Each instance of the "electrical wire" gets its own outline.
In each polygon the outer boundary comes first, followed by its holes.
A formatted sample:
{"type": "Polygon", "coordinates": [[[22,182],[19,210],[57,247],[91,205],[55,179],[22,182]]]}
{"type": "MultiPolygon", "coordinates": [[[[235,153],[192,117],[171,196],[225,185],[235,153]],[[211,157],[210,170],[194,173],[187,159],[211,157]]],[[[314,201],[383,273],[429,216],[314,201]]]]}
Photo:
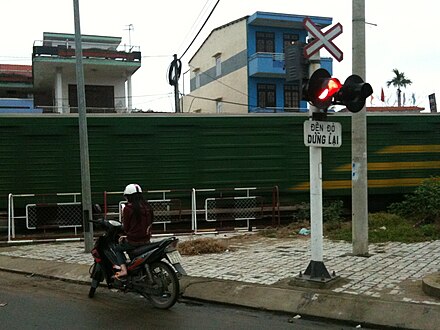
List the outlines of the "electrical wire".
{"type": "Polygon", "coordinates": [[[144,55],[146,56],[141,56],[141,58],[162,58],[169,57],[172,55],[144,55]]]}
{"type": "MultiPolygon", "coordinates": [[[[219,77],[213,77],[207,73],[206,72],[202,72],[200,73],[210,78],[214,81],[237,92],[247,97],[249,96],[248,94],[237,89],[229,85],[224,83],[217,78],[219,77]]],[[[190,68],[194,69],[194,67],[190,65],[190,68]]]]}
{"type": "Polygon", "coordinates": [[[199,34],[200,34],[204,27],[207,23],[213,13],[220,1],[221,0],[217,0],[217,1],[211,11],[203,24],[187,48],[184,52],[180,57],[179,59],[183,58],[183,57],[187,52],[193,44],[197,38],[199,34]]]}
{"type": "Polygon", "coordinates": [[[180,50],[183,46],[186,41],[195,29],[202,17],[202,16],[207,10],[208,4],[213,0],[206,0],[205,4],[200,12],[197,17],[193,24],[185,36],[181,44],[180,44],[178,49],[180,50]]]}
{"type": "MultiPolygon", "coordinates": [[[[243,106],[247,107],[250,105],[247,103],[243,103],[235,102],[231,101],[221,100],[221,102],[227,104],[243,106]]],[[[191,97],[195,99],[200,99],[210,101],[218,101],[218,99],[216,99],[205,97],[190,95],[186,95],[187,97],[191,97]]]]}

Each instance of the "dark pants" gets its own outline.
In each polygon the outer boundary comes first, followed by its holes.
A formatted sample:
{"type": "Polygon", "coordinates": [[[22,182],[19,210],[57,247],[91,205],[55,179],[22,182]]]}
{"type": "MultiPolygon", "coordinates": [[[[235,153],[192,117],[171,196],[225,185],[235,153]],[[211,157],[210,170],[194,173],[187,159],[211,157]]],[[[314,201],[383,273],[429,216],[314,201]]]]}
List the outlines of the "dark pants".
{"type": "Polygon", "coordinates": [[[126,258],[124,254],[124,251],[130,251],[136,248],[137,247],[132,245],[126,241],[123,242],[118,244],[114,247],[114,249],[118,264],[119,265],[125,264],[126,262],[126,258]]]}

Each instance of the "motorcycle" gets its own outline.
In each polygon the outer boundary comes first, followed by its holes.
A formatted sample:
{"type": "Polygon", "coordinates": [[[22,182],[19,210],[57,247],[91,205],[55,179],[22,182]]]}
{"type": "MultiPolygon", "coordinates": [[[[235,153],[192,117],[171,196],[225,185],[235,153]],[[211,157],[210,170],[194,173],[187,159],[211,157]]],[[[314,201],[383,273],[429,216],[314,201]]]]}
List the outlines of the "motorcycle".
{"type": "Polygon", "coordinates": [[[94,262],[90,269],[91,285],[89,292],[89,297],[93,298],[100,283],[105,279],[108,289],[116,288],[123,292],[134,292],[138,293],[149,300],[155,308],[167,309],[173,306],[179,298],[180,292],[180,287],[179,278],[186,273],[181,264],[181,255],[177,249],[178,239],[175,237],[170,237],[138,247],[135,249],[127,252],[129,258],[127,262],[128,275],[121,279],[116,279],[115,274],[121,269],[117,264],[114,248],[117,243],[123,225],[119,221],[113,220],[98,219],[89,221],[100,225],[105,228],[105,233],[98,237],[91,252],[94,262]]]}

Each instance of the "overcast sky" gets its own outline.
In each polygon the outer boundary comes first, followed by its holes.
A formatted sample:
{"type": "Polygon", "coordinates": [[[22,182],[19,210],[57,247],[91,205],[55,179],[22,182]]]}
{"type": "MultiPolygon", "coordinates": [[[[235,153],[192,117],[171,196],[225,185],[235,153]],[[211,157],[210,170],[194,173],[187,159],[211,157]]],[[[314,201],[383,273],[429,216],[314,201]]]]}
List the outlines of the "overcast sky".
{"type": "MultiPolygon", "coordinates": [[[[167,84],[166,73],[174,54],[182,55],[215,4],[217,0],[166,0],[156,1],[134,0],[130,1],[100,0],[79,0],[82,34],[118,36],[123,37],[123,43],[129,44],[128,24],[132,24],[134,29],[131,33],[131,44],[140,46],[142,54],[142,66],[133,77],[133,106],[144,110],[173,111],[174,105],[173,88],[167,84]]],[[[386,88],[386,82],[394,77],[392,70],[397,67],[413,84],[405,89],[406,105],[412,105],[412,95],[415,95],[416,105],[429,109],[428,94],[435,93],[440,107],[440,93],[439,80],[435,78],[440,72],[440,47],[437,0],[402,1],[366,0],[366,22],[366,35],[367,81],[374,87],[374,105],[384,105],[379,102],[382,87],[388,105],[395,105],[395,88],[386,88]]],[[[2,43],[0,55],[0,63],[17,64],[31,64],[32,46],[35,40],[41,40],[44,32],[74,33],[73,0],[15,0],[4,1],[0,15],[0,28],[2,32],[2,43]]],[[[317,0],[221,0],[213,14],[194,44],[182,59],[184,72],[188,68],[187,63],[199,46],[214,28],[257,11],[331,17],[334,23],[342,23],[344,32],[333,41],[344,53],[344,60],[340,62],[334,60],[334,75],[342,81],[351,73],[352,62],[351,51],[352,0],[325,1],[317,0]]],[[[185,81],[185,92],[189,93],[189,84],[185,81]]],[[[321,56],[331,56],[325,51],[321,51],[321,56]]]]}

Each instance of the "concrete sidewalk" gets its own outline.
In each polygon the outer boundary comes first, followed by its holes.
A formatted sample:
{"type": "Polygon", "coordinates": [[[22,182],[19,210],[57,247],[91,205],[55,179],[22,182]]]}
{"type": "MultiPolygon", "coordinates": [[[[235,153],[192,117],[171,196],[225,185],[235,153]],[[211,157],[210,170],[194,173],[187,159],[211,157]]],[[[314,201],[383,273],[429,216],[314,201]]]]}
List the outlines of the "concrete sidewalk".
{"type": "MultiPolygon", "coordinates": [[[[208,254],[196,256],[183,256],[183,265],[189,276],[182,278],[183,297],[290,313],[341,320],[364,324],[412,329],[440,329],[440,298],[425,294],[422,288],[422,279],[440,271],[440,241],[406,244],[400,243],[370,244],[370,258],[351,256],[351,244],[324,240],[324,263],[330,272],[335,271],[341,278],[325,288],[317,288],[304,281],[295,280],[300,272],[304,272],[310,260],[310,239],[302,237],[293,239],[273,239],[253,235],[230,244],[231,251],[219,254],[208,254]]],[[[84,243],[79,241],[7,246],[0,247],[0,269],[90,284],[89,269],[93,261],[90,254],[84,252],[84,243]]],[[[182,240],[191,238],[181,236],[182,240]]]]}

